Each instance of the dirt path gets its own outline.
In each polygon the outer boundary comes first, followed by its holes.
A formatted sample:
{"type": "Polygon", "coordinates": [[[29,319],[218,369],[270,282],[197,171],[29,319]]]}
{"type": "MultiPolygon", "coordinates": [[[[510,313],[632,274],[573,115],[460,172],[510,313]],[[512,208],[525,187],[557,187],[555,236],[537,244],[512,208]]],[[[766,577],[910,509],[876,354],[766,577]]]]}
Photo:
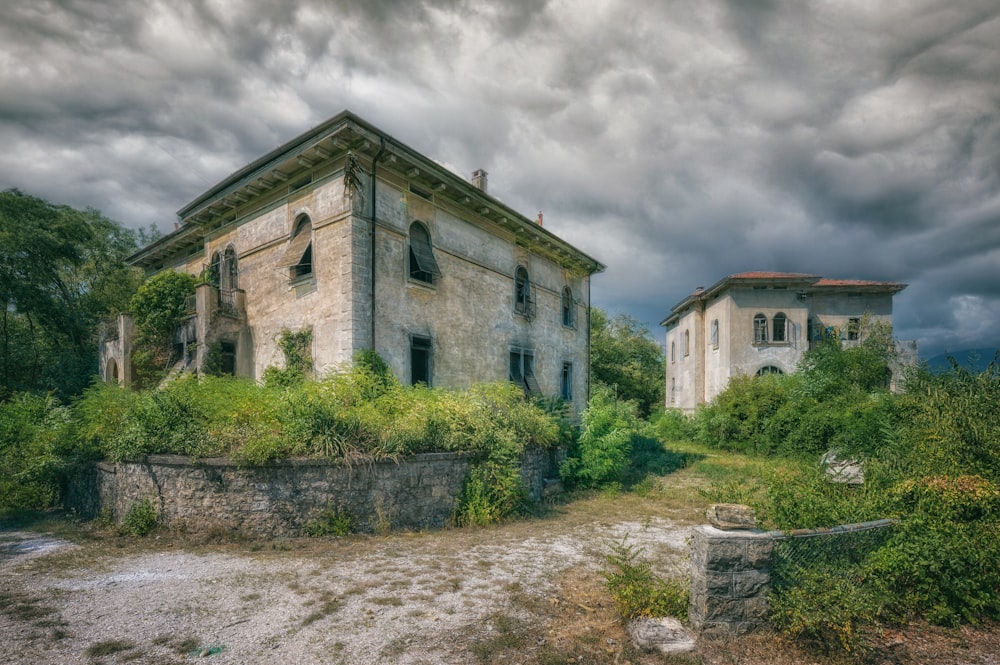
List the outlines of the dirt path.
{"type": "MultiPolygon", "coordinates": [[[[606,541],[623,539],[641,545],[663,573],[686,565],[686,539],[690,526],[657,516],[634,520],[534,520],[497,528],[326,540],[299,540],[265,544],[182,548],[172,541],[159,549],[125,543],[120,551],[100,541],[79,545],[26,533],[0,533],[0,634],[4,639],[4,663],[175,663],[191,657],[213,663],[288,663],[399,664],[489,662],[493,654],[512,650],[526,655],[546,650],[567,662],[550,627],[562,608],[585,617],[599,610],[570,597],[598,587],[606,541]]],[[[624,649],[613,637],[589,647],[610,653],[624,649]]]]}

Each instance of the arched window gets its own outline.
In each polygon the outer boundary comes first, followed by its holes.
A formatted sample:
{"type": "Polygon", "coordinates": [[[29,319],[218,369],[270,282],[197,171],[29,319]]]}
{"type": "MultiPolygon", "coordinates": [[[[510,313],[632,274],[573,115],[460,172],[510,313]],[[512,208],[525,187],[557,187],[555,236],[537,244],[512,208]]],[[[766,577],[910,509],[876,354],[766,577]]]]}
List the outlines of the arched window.
{"type": "Polygon", "coordinates": [[[787,325],[788,321],[786,315],[780,312],[773,317],[773,321],[772,342],[787,342],[787,325]]]}
{"type": "Polygon", "coordinates": [[[429,231],[421,222],[414,222],[409,228],[409,274],[411,279],[429,284],[433,283],[434,278],[442,276],[434,256],[429,231]]]}
{"type": "Polygon", "coordinates": [[[278,265],[279,268],[288,268],[290,279],[295,280],[311,277],[313,273],[312,231],[310,218],[306,215],[302,215],[297,219],[287,247],[283,256],[278,265]]]}
{"type": "Polygon", "coordinates": [[[771,365],[766,366],[762,367],[756,372],[756,376],[761,376],[773,374],[777,374],[779,375],[784,373],[781,369],[775,366],[771,365]]]}
{"type": "Polygon", "coordinates": [[[106,382],[116,385],[119,383],[118,365],[114,358],[109,358],[106,367],[105,378],[106,382]]]}
{"type": "Polygon", "coordinates": [[[711,344],[714,348],[718,348],[719,344],[719,323],[718,319],[714,319],[711,324],[710,337],[711,344]]]}
{"type": "Polygon", "coordinates": [[[676,378],[671,378],[670,403],[671,406],[674,406],[676,403],[676,378]]]}
{"type": "Polygon", "coordinates": [[[685,330],[684,334],[683,343],[683,355],[687,357],[690,353],[690,334],[689,330],[685,330]]]}
{"type": "Polygon", "coordinates": [[[753,322],[754,334],[754,344],[764,344],[768,342],[768,323],[767,318],[763,313],[758,313],[754,318],[753,322]]]}
{"type": "Polygon", "coordinates": [[[515,288],[515,297],[514,304],[515,312],[528,316],[530,314],[531,298],[531,285],[529,276],[527,270],[522,266],[517,266],[515,273],[515,278],[514,282],[515,288]]]}
{"type": "Polygon", "coordinates": [[[574,327],[574,317],[573,294],[571,289],[568,286],[564,288],[562,295],[562,322],[564,326],[570,327],[574,327]]]}
{"type": "Polygon", "coordinates": [[[220,285],[221,263],[221,255],[217,251],[212,254],[206,277],[207,283],[218,288],[220,285]]]}
{"type": "Polygon", "coordinates": [[[226,249],[222,258],[220,281],[220,288],[224,290],[235,290],[239,288],[238,271],[238,262],[235,249],[231,244],[226,249]]]}

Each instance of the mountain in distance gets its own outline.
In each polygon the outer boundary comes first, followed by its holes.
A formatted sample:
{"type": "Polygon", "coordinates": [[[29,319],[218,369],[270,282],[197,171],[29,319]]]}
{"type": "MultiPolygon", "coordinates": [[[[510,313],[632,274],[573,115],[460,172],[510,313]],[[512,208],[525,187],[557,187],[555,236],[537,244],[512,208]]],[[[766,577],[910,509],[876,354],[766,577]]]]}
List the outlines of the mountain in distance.
{"type": "MultiPolygon", "coordinates": [[[[933,371],[944,371],[953,368],[949,358],[953,358],[959,366],[975,372],[983,372],[1000,352],[1000,349],[987,347],[986,348],[968,349],[944,353],[934,356],[926,361],[928,368],[933,371]]],[[[1000,357],[997,362],[1000,364],[1000,357]]]]}

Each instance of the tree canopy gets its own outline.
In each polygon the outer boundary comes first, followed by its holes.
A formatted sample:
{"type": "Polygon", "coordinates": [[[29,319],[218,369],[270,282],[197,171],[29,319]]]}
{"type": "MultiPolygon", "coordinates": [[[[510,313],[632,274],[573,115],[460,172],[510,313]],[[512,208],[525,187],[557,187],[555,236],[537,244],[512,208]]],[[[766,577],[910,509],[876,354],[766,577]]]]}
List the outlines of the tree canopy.
{"type": "Polygon", "coordinates": [[[14,189],[0,192],[0,302],[4,307],[0,319],[0,400],[17,391],[54,391],[61,399],[80,392],[97,371],[96,332],[100,320],[125,308],[143,276],[125,263],[125,258],[137,249],[140,235],[90,209],[81,210],[49,202],[14,189]]]}
{"type": "Polygon", "coordinates": [[[657,407],[662,405],[664,398],[665,364],[663,350],[652,339],[649,331],[631,316],[620,314],[610,319],[605,311],[592,307],[590,317],[591,347],[590,356],[592,381],[610,387],[619,399],[636,401],[641,416],[646,417],[657,407]]]}

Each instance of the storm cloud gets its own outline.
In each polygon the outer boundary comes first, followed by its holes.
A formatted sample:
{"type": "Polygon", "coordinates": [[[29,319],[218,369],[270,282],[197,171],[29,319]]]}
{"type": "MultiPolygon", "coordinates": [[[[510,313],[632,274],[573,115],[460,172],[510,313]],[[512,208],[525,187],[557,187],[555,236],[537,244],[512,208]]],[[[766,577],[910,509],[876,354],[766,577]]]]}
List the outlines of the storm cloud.
{"type": "Polygon", "coordinates": [[[15,187],[57,202],[94,207],[129,226],[173,229],[174,212],[232,171],[346,108],[462,175],[485,167],[493,194],[530,217],[543,210],[546,226],[609,266],[594,282],[593,304],[632,315],[652,328],[694,287],[746,270],[805,272],[832,277],[903,281],[911,286],[895,298],[896,335],[920,341],[923,355],[972,347],[1000,347],[1000,5],[989,1],[825,2],[674,0],[410,2],[378,1],[273,3],[266,0],[210,0],[134,3],[93,0],[12,0],[0,20],[0,189],[15,187]]]}

